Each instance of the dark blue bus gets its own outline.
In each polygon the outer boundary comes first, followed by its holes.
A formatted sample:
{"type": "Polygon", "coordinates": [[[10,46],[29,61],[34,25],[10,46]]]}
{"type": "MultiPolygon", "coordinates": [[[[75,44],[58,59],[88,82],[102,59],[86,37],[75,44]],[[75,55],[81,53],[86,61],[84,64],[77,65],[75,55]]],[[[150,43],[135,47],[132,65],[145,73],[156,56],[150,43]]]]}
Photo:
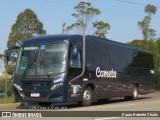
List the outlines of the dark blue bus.
{"type": "Polygon", "coordinates": [[[155,83],[154,69],[153,54],[147,51],[141,50],[132,46],[120,43],[106,39],[99,38],[94,36],[85,36],[85,40],[83,40],[83,36],[79,35],[51,35],[49,36],[45,36],[33,38],[22,41],[21,46],[14,46],[8,49],[8,61],[10,56],[11,50],[17,48],[19,51],[16,68],[14,76],[14,84],[15,100],[21,102],[37,102],[41,105],[49,105],[52,103],[70,103],[75,102],[79,103],[84,106],[91,105],[92,102],[96,100],[107,99],[117,97],[123,97],[128,100],[129,99],[137,99],[138,94],[145,94],[150,93],[154,91],[155,83]]]}

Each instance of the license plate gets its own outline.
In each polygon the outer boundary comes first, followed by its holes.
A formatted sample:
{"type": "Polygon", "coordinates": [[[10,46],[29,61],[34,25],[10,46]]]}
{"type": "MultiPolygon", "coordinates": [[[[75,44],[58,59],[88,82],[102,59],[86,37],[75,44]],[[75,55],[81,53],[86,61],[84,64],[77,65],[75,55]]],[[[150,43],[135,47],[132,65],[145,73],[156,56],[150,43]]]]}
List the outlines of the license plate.
{"type": "Polygon", "coordinates": [[[40,93],[31,93],[31,97],[40,97],[40,93]]]}

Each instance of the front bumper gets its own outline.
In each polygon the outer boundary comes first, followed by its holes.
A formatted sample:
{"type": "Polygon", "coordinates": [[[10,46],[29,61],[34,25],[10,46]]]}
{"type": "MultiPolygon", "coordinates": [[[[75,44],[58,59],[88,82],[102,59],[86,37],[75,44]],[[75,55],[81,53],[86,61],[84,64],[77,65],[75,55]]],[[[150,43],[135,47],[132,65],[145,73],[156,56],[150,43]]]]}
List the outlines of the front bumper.
{"type": "Polygon", "coordinates": [[[56,102],[54,103],[61,102],[66,102],[64,88],[64,86],[62,86],[58,88],[57,89],[52,91],[48,89],[46,90],[23,90],[21,91],[16,88],[14,88],[15,96],[15,101],[20,102],[56,102]],[[33,93],[38,93],[39,95],[39,97],[34,97],[30,95],[33,93]]]}

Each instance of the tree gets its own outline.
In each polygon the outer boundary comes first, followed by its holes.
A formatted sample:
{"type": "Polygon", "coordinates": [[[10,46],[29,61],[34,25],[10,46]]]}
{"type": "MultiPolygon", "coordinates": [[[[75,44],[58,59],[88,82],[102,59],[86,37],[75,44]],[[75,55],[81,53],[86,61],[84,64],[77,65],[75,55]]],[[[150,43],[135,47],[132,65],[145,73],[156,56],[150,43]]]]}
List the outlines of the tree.
{"type": "MultiPolygon", "coordinates": [[[[2,54],[0,54],[0,62],[3,61],[4,57],[4,55],[2,54]]],[[[1,63],[0,65],[0,69],[1,69],[2,65],[1,63]]]]}
{"type": "Polygon", "coordinates": [[[156,14],[157,10],[156,6],[150,5],[150,4],[146,6],[144,10],[145,12],[146,14],[147,12],[147,16],[145,16],[145,17],[142,21],[138,21],[138,25],[141,30],[142,30],[143,37],[145,41],[149,41],[148,40],[153,38],[153,36],[157,35],[155,33],[156,31],[150,28],[150,26],[152,15],[156,14]]]}
{"type": "Polygon", "coordinates": [[[43,28],[43,26],[42,21],[41,23],[37,17],[37,16],[32,10],[28,9],[27,9],[26,10],[20,13],[17,17],[16,23],[12,26],[11,33],[10,32],[7,44],[7,47],[10,47],[19,41],[29,38],[37,36],[46,34],[46,32],[43,28]]]}
{"type": "MultiPolygon", "coordinates": [[[[37,16],[32,10],[28,9],[26,9],[17,16],[17,19],[15,24],[13,24],[11,31],[8,38],[7,46],[8,48],[14,45],[20,41],[26,39],[42,35],[46,34],[46,32],[43,28],[43,26],[42,22],[40,22],[37,16]]],[[[12,58],[10,63],[12,64],[7,65],[6,59],[5,61],[4,59],[5,64],[5,68],[8,74],[13,74],[15,67],[15,60],[16,59],[12,58]]]]}
{"type": "MultiPolygon", "coordinates": [[[[76,30],[77,33],[80,34],[87,34],[91,31],[89,31],[91,25],[93,29],[93,24],[92,22],[95,17],[96,16],[100,14],[101,14],[100,10],[91,6],[91,3],[87,2],[82,2],[84,1],[80,2],[79,1],[78,5],[77,5],[74,7],[75,13],[72,14],[72,16],[76,18],[76,22],[72,24],[67,27],[66,28],[67,31],[76,30]]],[[[103,31],[105,30],[107,30],[108,27],[108,25],[106,29],[103,26],[102,29],[104,30],[97,29],[100,32],[104,32],[101,34],[108,33],[103,31]]],[[[100,33],[96,35],[101,35],[100,33]]],[[[103,25],[105,25],[104,23],[103,25]]],[[[96,26],[94,27],[96,28],[96,26]]]]}
{"type": "Polygon", "coordinates": [[[96,8],[94,8],[90,5],[92,4],[88,2],[83,2],[83,1],[79,3],[78,4],[78,5],[74,7],[74,8],[76,12],[71,15],[77,19],[77,21],[66,28],[68,29],[66,30],[70,30],[77,29],[77,31],[79,34],[83,34],[85,30],[86,30],[89,25],[89,24],[96,15],[100,14],[100,10],[96,8]]]}
{"type": "Polygon", "coordinates": [[[149,16],[151,17],[152,14],[156,14],[157,10],[156,6],[149,4],[145,7],[145,11],[148,15],[149,16]]]}
{"type": "Polygon", "coordinates": [[[94,34],[102,38],[103,38],[107,37],[104,35],[108,33],[107,30],[110,30],[110,25],[108,23],[101,21],[95,21],[94,23],[93,21],[93,26],[96,30],[94,34]]]}
{"type": "Polygon", "coordinates": [[[3,59],[4,55],[2,54],[0,54],[0,59],[3,59]]]}
{"type": "Polygon", "coordinates": [[[156,35],[156,31],[155,30],[150,28],[149,31],[149,40],[155,40],[156,35]]]}
{"type": "Polygon", "coordinates": [[[128,44],[139,48],[144,49],[144,41],[142,40],[138,40],[136,39],[132,41],[128,43],[128,44]]]}

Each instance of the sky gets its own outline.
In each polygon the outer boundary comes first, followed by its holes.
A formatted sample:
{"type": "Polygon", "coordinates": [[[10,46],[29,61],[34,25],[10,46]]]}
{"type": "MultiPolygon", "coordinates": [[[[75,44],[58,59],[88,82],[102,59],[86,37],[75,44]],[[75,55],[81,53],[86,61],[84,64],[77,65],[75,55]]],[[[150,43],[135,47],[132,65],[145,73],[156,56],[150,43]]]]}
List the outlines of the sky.
{"type": "MultiPolygon", "coordinates": [[[[8,40],[9,33],[11,32],[11,28],[14,23],[16,22],[17,16],[18,14],[28,8],[32,10],[37,14],[38,18],[43,24],[45,30],[46,30],[47,34],[59,34],[63,33],[61,28],[64,21],[68,25],[76,21],[76,19],[70,15],[74,12],[74,6],[78,4],[78,3],[83,0],[1,0],[0,7],[0,53],[2,54],[6,48],[6,44],[8,40]]],[[[143,37],[140,30],[137,25],[137,22],[142,20],[146,14],[145,15],[144,9],[145,5],[150,4],[157,6],[158,11],[157,11],[156,15],[153,16],[152,20],[151,27],[157,31],[157,37],[159,37],[160,35],[160,1],[158,0],[84,0],[82,1],[89,2],[90,2],[93,7],[100,9],[101,13],[101,14],[95,17],[93,21],[100,20],[104,21],[110,24],[111,28],[108,32],[107,36],[111,38],[112,40],[120,42],[125,43],[129,42],[135,39],[142,39],[143,37]]]]}

